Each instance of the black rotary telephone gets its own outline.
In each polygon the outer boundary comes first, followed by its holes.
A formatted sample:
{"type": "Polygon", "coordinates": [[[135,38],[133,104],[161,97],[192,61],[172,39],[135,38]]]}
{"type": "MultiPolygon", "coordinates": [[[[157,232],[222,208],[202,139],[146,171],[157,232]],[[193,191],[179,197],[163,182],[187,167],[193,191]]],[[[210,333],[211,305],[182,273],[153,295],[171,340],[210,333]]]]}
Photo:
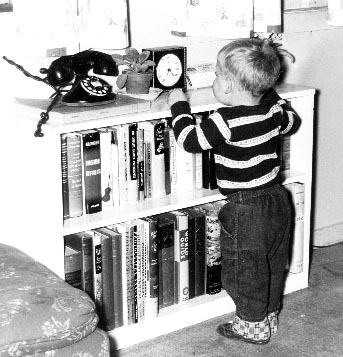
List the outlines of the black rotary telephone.
{"type": "Polygon", "coordinates": [[[114,101],[115,95],[112,91],[112,87],[104,80],[96,76],[97,75],[118,76],[118,68],[112,56],[98,51],[86,50],[73,55],[63,56],[53,61],[48,68],[41,68],[40,73],[47,76],[44,78],[32,75],[21,66],[4,56],[2,58],[20,70],[27,76],[36,80],[44,82],[56,91],[52,96],[52,101],[46,111],[41,113],[41,119],[38,123],[34,136],[40,136],[44,135],[41,131],[41,126],[46,123],[49,118],[49,113],[60,98],[62,103],[69,106],[90,106],[106,104],[114,101]],[[88,74],[91,69],[96,74],[92,76],[88,74]],[[71,85],[71,89],[67,90],[65,88],[71,85]]]}

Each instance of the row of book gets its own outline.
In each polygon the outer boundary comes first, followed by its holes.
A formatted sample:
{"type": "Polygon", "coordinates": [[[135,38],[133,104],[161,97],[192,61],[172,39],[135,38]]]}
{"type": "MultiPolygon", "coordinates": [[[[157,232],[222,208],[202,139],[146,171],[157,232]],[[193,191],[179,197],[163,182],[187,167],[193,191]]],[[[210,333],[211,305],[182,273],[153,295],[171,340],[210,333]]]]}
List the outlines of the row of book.
{"type": "MultiPolygon", "coordinates": [[[[110,127],[61,134],[61,148],[63,212],[64,219],[95,213],[107,208],[136,203],[147,198],[160,198],[170,194],[181,194],[197,189],[205,188],[212,189],[217,188],[214,171],[214,156],[211,150],[203,153],[194,154],[188,153],[177,145],[172,129],[167,124],[167,120],[152,120],[144,122],[117,125],[110,127]]],[[[202,115],[196,114],[196,121],[202,120],[202,115]]]]}
{"type": "MultiPolygon", "coordinates": [[[[218,213],[225,200],[159,214],[65,236],[65,280],[72,285],[87,292],[95,301],[100,318],[100,325],[103,329],[108,330],[158,317],[160,309],[177,304],[184,304],[189,300],[205,294],[218,294],[221,290],[221,271],[220,224],[218,220],[218,213]]],[[[304,235],[304,183],[292,183],[285,186],[290,193],[294,209],[290,255],[287,269],[292,274],[303,272],[304,235]]]]}
{"type": "Polygon", "coordinates": [[[64,260],[66,281],[75,287],[84,290],[94,299],[100,319],[100,326],[107,331],[121,326],[133,324],[147,319],[156,318],[160,310],[175,304],[184,304],[190,299],[206,294],[215,294],[221,292],[221,272],[220,225],[218,221],[218,212],[224,201],[219,201],[214,203],[201,205],[194,207],[160,214],[65,236],[65,253],[64,260]]]}

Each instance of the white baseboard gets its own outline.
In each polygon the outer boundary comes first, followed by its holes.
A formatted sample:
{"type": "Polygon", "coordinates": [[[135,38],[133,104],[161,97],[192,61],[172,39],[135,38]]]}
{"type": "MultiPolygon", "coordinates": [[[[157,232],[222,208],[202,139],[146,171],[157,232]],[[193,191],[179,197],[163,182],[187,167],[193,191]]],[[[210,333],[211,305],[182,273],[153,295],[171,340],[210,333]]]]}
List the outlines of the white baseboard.
{"type": "Polygon", "coordinates": [[[328,226],[318,229],[314,230],[313,239],[312,245],[316,246],[326,246],[335,244],[343,241],[343,222],[342,222],[340,223],[339,223],[328,226]]]}

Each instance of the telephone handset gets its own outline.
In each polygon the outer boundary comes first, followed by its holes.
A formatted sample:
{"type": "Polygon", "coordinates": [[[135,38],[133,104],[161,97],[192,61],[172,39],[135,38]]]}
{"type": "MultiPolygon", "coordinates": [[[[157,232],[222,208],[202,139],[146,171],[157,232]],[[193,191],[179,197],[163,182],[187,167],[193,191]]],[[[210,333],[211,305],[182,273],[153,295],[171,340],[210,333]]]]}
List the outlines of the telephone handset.
{"type": "Polygon", "coordinates": [[[63,56],[53,61],[48,68],[41,68],[39,73],[47,75],[43,78],[32,75],[21,66],[4,56],[3,59],[21,71],[28,77],[43,82],[53,88],[55,92],[52,96],[52,100],[46,111],[41,113],[41,120],[39,120],[34,136],[44,136],[41,130],[41,126],[47,122],[49,118],[49,113],[60,98],[62,103],[69,106],[90,106],[106,104],[115,100],[115,95],[112,91],[112,87],[104,80],[95,75],[118,76],[118,68],[114,60],[111,55],[97,51],[90,50],[86,50],[73,55],[63,56]],[[88,73],[92,68],[94,75],[90,76],[88,73]],[[64,89],[71,85],[69,90],[64,89]]]}

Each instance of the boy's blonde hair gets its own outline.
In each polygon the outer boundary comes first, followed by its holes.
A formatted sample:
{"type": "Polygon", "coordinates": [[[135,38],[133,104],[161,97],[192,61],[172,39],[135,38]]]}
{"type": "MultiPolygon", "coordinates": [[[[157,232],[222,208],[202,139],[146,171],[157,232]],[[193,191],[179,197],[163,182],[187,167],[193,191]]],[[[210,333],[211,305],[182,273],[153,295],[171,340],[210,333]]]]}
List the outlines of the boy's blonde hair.
{"type": "Polygon", "coordinates": [[[218,54],[218,63],[221,74],[230,78],[238,85],[239,89],[251,92],[253,96],[257,97],[262,95],[270,88],[274,86],[279,76],[281,67],[279,55],[288,51],[280,50],[267,39],[247,38],[232,41],[221,49],[218,54]]]}

